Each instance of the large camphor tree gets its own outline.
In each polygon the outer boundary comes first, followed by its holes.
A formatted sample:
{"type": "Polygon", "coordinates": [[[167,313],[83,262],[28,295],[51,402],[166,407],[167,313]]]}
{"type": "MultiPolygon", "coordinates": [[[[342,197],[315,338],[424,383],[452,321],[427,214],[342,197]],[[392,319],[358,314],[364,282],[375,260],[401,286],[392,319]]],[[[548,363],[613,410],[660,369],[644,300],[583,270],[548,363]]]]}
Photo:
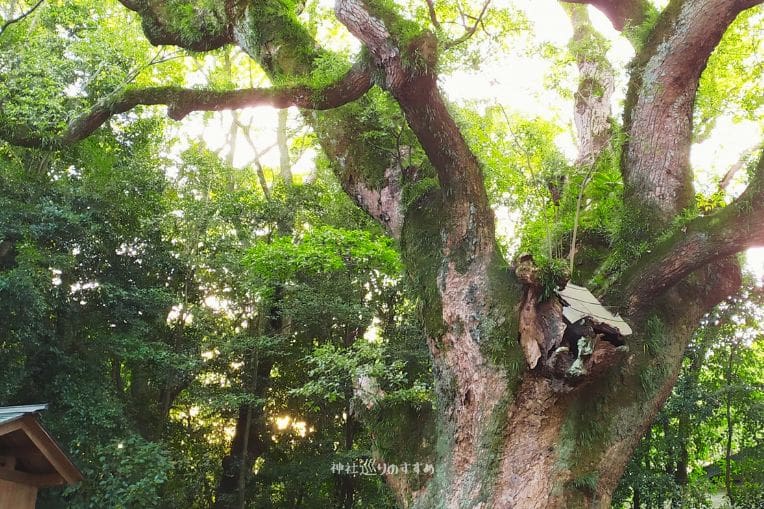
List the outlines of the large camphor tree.
{"type": "MultiPolygon", "coordinates": [[[[753,165],[746,190],[726,206],[697,212],[689,155],[694,133],[693,116],[701,74],[728,28],[743,12],[761,3],[755,0],[672,0],[660,11],[648,0],[600,0],[567,2],[565,7],[575,28],[571,48],[581,75],[574,106],[580,154],[570,171],[596,167],[603,158],[616,153],[623,187],[618,234],[604,245],[599,237],[570,231],[577,264],[598,275],[589,286],[604,304],[619,311],[634,330],[624,349],[601,340],[588,352],[578,352],[584,369],[571,372],[575,354],[560,349],[564,327],[561,306],[551,291],[568,277],[555,261],[505,260],[497,245],[495,216],[490,205],[481,164],[463,134],[438,86],[439,56],[480,30],[482,12],[462,37],[449,39],[439,19],[439,4],[427,0],[428,28],[389,0],[336,0],[335,17],[363,46],[355,62],[326,71],[333,52],[319,46],[298,15],[303,6],[290,0],[119,0],[139,17],[146,37],[154,45],[172,45],[195,52],[210,52],[236,45],[268,74],[273,87],[230,90],[174,87],[125,87],[102,99],[71,122],[50,133],[0,111],[0,137],[15,146],[56,150],[82,141],[113,116],[143,105],[166,105],[169,117],[178,120],[195,111],[215,111],[261,105],[300,108],[347,194],[398,241],[407,276],[416,293],[432,361],[436,399],[433,434],[420,440],[425,457],[414,448],[396,453],[397,459],[434,463],[432,476],[389,474],[387,480],[402,507],[525,508],[606,507],[633,450],[673,388],[688,341],[703,315],[738,289],[742,278],[736,253],[764,242],[764,157],[753,165]],[[622,121],[611,118],[614,72],[605,59],[602,38],[589,24],[585,5],[601,10],[635,47],[622,121]],[[369,142],[370,134],[395,140],[395,154],[369,142]],[[387,118],[399,114],[407,125],[400,131],[387,118]],[[373,88],[385,91],[386,103],[373,88]]],[[[39,1],[4,25],[3,32],[39,7],[39,1]]],[[[548,181],[553,199],[567,175],[548,181]]],[[[422,427],[414,414],[409,426],[420,435],[422,427]]],[[[564,193],[580,196],[579,189],[569,185],[564,193]]],[[[378,460],[385,461],[385,448],[380,448],[378,460]]]]}

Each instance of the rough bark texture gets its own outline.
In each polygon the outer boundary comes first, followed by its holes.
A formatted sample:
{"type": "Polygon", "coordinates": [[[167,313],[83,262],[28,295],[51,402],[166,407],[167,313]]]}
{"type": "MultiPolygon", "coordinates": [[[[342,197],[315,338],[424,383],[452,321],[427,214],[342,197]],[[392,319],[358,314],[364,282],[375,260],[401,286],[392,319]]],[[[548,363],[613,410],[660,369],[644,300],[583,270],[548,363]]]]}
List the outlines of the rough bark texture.
{"type": "Polygon", "coordinates": [[[623,172],[627,201],[634,206],[650,211],[646,222],[654,229],[664,226],[683,209],[691,204],[694,194],[689,157],[692,128],[692,112],[700,75],[705,68],[708,58],[729,25],[744,7],[744,3],[737,0],[688,0],[672,2],[660,18],[634,63],[633,77],[630,83],[623,124],[629,137],[624,150],[623,172]]]}
{"type": "MultiPolygon", "coordinates": [[[[559,302],[538,303],[539,282],[509,268],[496,249],[493,217],[484,186],[481,168],[451,115],[437,85],[438,40],[396,13],[394,4],[370,0],[336,0],[336,17],[364,44],[370,60],[353,68],[337,83],[317,89],[302,85],[266,91],[203,92],[161,88],[128,92],[82,117],[53,141],[0,122],[0,136],[22,146],[65,145],[89,135],[111,115],[141,104],[167,104],[176,119],[191,111],[241,107],[255,103],[313,108],[302,115],[313,128],[345,191],[398,240],[408,275],[417,294],[432,358],[437,409],[435,473],[423,485],[401,477],[388,479],[402,506],[422,508],[542,508],[609,507],[611,495],[636,444],[672,390],[688,340],[702,315],[740,286],[739,267],[729,257],[751,245],[764,243],[764,161],[745,193],[733,204],[672,234],[665,228],[693,199],[689,151],[692,129],[692,109],[700,75],[725,30],[741,10],[760,3],[752,0],[673,0],[638,47],[623,119],[627,137],[622,162],[627,209],[639,212],[640,240],[656,244],[651,254],[633,262],[604,298],[607,304],[622,308],[635,334],[628,339],[628,353],[600,340],[587,358],[588,374],[572,379],[556,366],[562,320],[559,302]],[[387,153],[362,142],[364,133],[395,135],[365,94],[373,84],[371,78],[394,99],[435,172],[422,178],[415,169],[402,167],[400,154],[387,153]]],[[[307,80],[320,57],[326,55],[300,24],[290,2],[229,0],[209,11],[199,8],[198,34],[180,34],[173,19],[173,7],[184,1],[122,0],[123,4],[140,15],[147,38],[155,44],[173,44],[200,51],[235,43],[279,82],[307,80]]],[[[587,49],[576,54],[582,80],[576,98],[576,123],[581,143],[580,165],[590,164],[606,146],[611,86],[607,65],[587,49]]],[[[617,28],[646,23],[651,12],[647,1],[585,1],[603,10],[617,28]]],[[[575,42],[598,42],[580,9],[572,10],[575,42]]],[[[252,436],[246,446],[237,438],[240,458],[258,440],[252,436]]]]}
{"type": "Polygon", "coordinates": [[[608,144],[612,135],[611,116],[611,103],[615,85],[615,72],[604,56],[607,50],[607,44],[603,36],[597,33],[591,24],[586,9],[582,6],[571,6],[567,10],[573,26],[574,33],[569,46],[576,59],[579,72],[579,84],[575,96],[574,120],[578,137],[578,154],[576,164],[580,166],[592,165],[608,144]]]}

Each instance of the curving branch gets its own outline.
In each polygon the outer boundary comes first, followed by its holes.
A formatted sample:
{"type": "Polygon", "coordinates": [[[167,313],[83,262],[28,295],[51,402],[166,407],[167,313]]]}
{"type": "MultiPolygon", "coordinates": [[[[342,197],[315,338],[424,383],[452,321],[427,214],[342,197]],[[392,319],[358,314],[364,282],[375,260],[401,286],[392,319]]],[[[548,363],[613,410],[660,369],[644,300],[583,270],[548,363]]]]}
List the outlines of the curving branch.
{"type": "Polygon", "coordinates": [[[650,212],[649,224],[657,230],[666,225],[683,209],[691,204],[694,194],[689,157],[692,133],[692,111],[700,77],[711,54],[728,27],[743,9],[761,1],[719,0],[685,0],[671,3],[661,16],[635,61],[626,101],[624,125],[628,138],[623,153],[622,169],[625,187],[625,198],[631,207],[650,212]]]}
{"type": "Polygon", "coordinates": [[[144,33],[151,44],[156,45],[172,45],[195,51],[207,51],[219,48],[233,42],[232,27],[232,21],[239,2],[235,0],[224,0],[221,12],[206,12],[203,7],[195,6],[193,2],[188,2],[188,8],[197,14],[197,19],[193,21],[193,28],[174,25],[172,21],[178,8],[178,2],[173,2],[162,0],[118,0],[123,6],[137,13],[141,17],[144,33]]]}
{"type": "Polygon", "coordinates": [[[589,4],[594,6],[606,15],[613,25],[616,30],[623,30],[627,24],[633,26],[640,25],[655,8],[646,0],[560,0],[567,3],[589,4]]]}
{"type": "Polygon", "coordinates": [[[745,150],[738,159],[728,170],[719,182],[719,190],[726,191],[739,171],[747,166],[752,160],[756,153],[764,148],[761,143],[756,145],[745,150]]]}
{"type": "Polygon", "coordinates": [[[371,72],[365,62],[354,65],[339,81],[322,88],[317,88],[304,85],[280,88],[256,88],[227,91],[220,91],[174,87],[153,87],[128,90],[101,101],[92,110],[73,120],[59,137],[46,137],[33,133],[27,127],[0,125],[0,137],[14,145],[26,147],[45,147],[52,148],[70,145],[87,137],[114,115],[126,112],[140,105],[166,105],[168,117],[179,121],[193,111],[217,111],[264,105],[280,108],[295,106],[306,109],[322,110],[335,108],[353,101],[364,95],[372,86],[371,72]]]}
{"type": "Polygon", "coordinates": [[[338,0],[335,5],[336,17],[367,47],[377,65],[384,74],[385,86],[399,103],[407,121],[436,171],[443,194],[448,198],[445,204],[456,224],[463,224],[450,230],[446,245],[456,250],[459,244],[470,243],[469,251],[484,248],[493,249],[493,216],[488,201],[479,164],[452,117],[438,88],[435,70],[437,58],[437,42],[431,32],[423,32],[407,41],[397,40],[394,35],[406,22],[394,11],[378,12],[379,7],[371,8],[365,0],[338,0]]]}
{"type": "Polygon", "coordinates": [[[482,23],[491,2],[491,0],[485,0],[480,12],[477,17],[474,18],[474,23],[470,26],[465,28],[465,32],[457,38],[449,41],[444,44],[444,47],[448,49],[456,46],[468,40],[476,33],[477,29],[482,23]]]}
{"type": "MultiPolygon", "coordinates": [[[[473,460],[480,455],[481,425],[495,409],[494,401],[506,393],[506,378],[495,371],[483,355],[481,324],[505,318],[494,314],[510,301],[514,305],[520,298],[520,285],[513,279],[501,280],[505,284],[495,285],[493,268],[500,265],[506,270],[495,249],[494,216],[489,204],[480,166],[451,115],[437,86],[437,42],[432,33],[418,30],[393,10],[370,0],[336,0],[335,15],[367,48],[384,79],[384,86],[399,104],[409,126],[417,138],[437,176],[438,185],[407,206],[401,240],[401,249],[421,299],[420,303],[432,327],[425,325],[437,383],[448,378],[449,388],[444,407],[453,431],[445,440],[452,441],[453,449],[444,461],[457,478],[442,506],[457,507],[459,494],[471,489],[468,479],[474,479],[479,465],[473,460]],[[442,325],[444,333],[436,332],[442,325]]],[[[517,359],[522,357],[520,345],[516,345],[517,359]]],[[[517,334],[514,324],[506,337],[517,334]]],[[[493,508],[513,505],[487,503],[493,508]]]]}
{"type": "Polygon", "coordinates": [[[427,5],[428,9],[428,13],[433,27],[437,29],[441,29],[441,25],[439,19],[438,21],[436,10],[435,12],[434,0],[426,0],[427,5]]]}
{"type": "MultiPolygon", "coordinates": [[[[401,170],[395,157],[366,142],[369,133],[387,130],[391,118],[370,99],[364,97],[344,107],[322,111],[303,109],[302,116],[315,133],[317,140],[330,161],[332,170],[347,194],[368,214],[373,218],[395,238],[400,238],[403,219],[401,170]]],[[[320,58],[328,55],[293,14],[292,2],[271,2],[267,0],[253,0],[248,2],[234,2],[241,10],[232,14],[234,43],[259,64],[270,78],[292,80],[310,76],[315,71],[320,58]]]]}
{"type": "Polygon", "coordinates": [[[2,35],[8,27],[15,23],[17,23],[21,21],[33,13],[36,9],[40,7],[45,0],[38,0],[32,7],[18,16],[7,20],[3,24],[0,28],[0,35],[2,35]]]}
{"type": "Polygon", "coordinates": [[[655,299],[696,270],[753,246],[764,246],[764,152],[762,152],[754,175],[745,192],[729,205],[708,216],[697,218],[658,246],[652,252],[660,253],[639,264],[631,271],[632,277],[626,288],[627,315],[637,316],[654,304],[655,299]]]}

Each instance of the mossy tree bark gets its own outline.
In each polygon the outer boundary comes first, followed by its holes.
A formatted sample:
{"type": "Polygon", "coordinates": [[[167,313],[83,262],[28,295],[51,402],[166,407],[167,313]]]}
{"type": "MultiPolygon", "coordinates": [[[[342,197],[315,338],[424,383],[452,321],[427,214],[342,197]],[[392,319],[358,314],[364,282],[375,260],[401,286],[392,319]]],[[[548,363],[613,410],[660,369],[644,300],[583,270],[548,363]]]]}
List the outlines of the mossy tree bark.
{"type": "MultiPolygon", "coordinates": [[[[60,145],[81,140],[111,116],[140,104],[167,104],[174,119],[195,110],[236,108],[252,104],[297,105],[313,128],[345,191],[399,242],[406,269],[419,298],[433,364],[437,397],[434,472],[429,479],[399,476],[388,479],[403,507],[542,508],[606,507],[634,447],[672,390],[687,343],[702,316],[740,286],[740,270],[732,255],[752,245],[764,244],[764,158],[747,191],[730,206],[690,223],[685,231],[666,235],[671,221],[690,203],[693,194],[689,152],[695,94],[709,55],[738,13],[761,2],[752,0],[673,0],[662,13],[654,12],[648,1],[576,1],[600,7],[618,29],[644,24],[645,41],[633,39],[638,49],[624,113],[625,143],[621,168],[629,207],[651,212],[636,218],[637,241],[655,244],[651,255],[635,261],[602,293],[607,305],[620,308],[634,331],[627,354],[602,341],[588,360],[588,375],[571,382],[550,364],[552,347],[559,343],[563,324],[559,306],[536,304],[538,276],[528,264],[512,271],[497,249],[493,216],[485,190],[481,168],[454,121],[437,86],[438,39],[398,14],[393,3],[376,0],[337,0],[336,17],[365,45],[365,56],[338,82],[319,86],[221,92],[157,89],[130,91],[83,116],[60,135],[46,138],[15,126],[0,126],[0,136],[23,146],[60,145]],[[374,104],[362,95],[375,83],[390,93],[430,164],[417,168],[404,167],[400,158],[361,142],[363,131],[391,131],[389,123],[374,122],[374,104]],[[526,345],[537,344],[535,359],[527,358],[518,338],[526,345]]],[[[326,54],[301,26],[291,1],[228,0],[209,12],[199,11],[198,34],[179,33],[173,8],[186,1],[120,0],[141,16],[146,37],[155,44],[172,44],[199,51],[237,44],[280,83],[308,79],[320,57],[326,54]]],[[[606,145],[609,101],[594,95],[611,91],[606,65],[582,53],[577,56],[583,79],[576,101],[582,164],[589,164],[606,145]]],[[[581,11],[571,10],[577,38],[595,37],[581,11]]]]}

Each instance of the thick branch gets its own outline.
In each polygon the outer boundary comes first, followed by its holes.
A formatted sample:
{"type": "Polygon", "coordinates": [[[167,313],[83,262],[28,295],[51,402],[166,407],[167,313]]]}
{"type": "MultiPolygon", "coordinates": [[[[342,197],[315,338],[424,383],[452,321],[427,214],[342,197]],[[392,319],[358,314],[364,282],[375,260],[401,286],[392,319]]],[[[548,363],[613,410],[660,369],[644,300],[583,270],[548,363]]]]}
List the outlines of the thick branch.
{"type": "Polygon", "coordinates": [[[207,12],[203,6],[194,5],[194,2],[187,2],[189,5],[183,7],[194,12],[197,18],[185,26],[181,23],[174,23],[180,9],[179,2],[172,2],[161,0],[118,0],[124,6],[140,15],[144,32],[148,40],[154,45],[172,45],[195,51],[207,51],[219,48],[232,42],[232,24],[237,3],[235,0],[226,0],[223,4],[220,11],[207,12]]]}
{"type": "MultiPolygon", "coordinates": [[[[305,122],[315,130],[316,136],[344,190],[365,211],[382,225],[393,237],[400,237],[402,222],[402,181],[397,156],[366,142],[369,133],[389,130],[389,125],[395,123],[371,101],[363,98],[344,107],[321,112],[303,111],[305,122]]],[[[319,58],[328,54],[317,48],[315,40],[293,15],[291,2],[275,3],[264,0],[253,0],[245,5],[235,24],[233,31],[236,44],[260,64],[270,77],[292,79],[309,76],[314,70],[319,58]]]]}
{"type": "Polygon", "coordinates": [[[458,244],[468,243],[472,246],[467,252],[489,246],[493,249],[493,219],[484,186],[482,171],[476,158],[468,146],[449,111],[437,87],[435,71],[437,56],[437,42],[430,32],[425,32],[407,41],[397,40],[388,24],[398,28],[405,22],[393,12],[376,13],[362,0],[338,0],[335,9],[338,18],[352,34],[364,43],[385,76],[385,85],[399,103],[411,128],[437,172],[440,185],[447,199],[446,205],[455,223],[447,232],[452,238],[447,240],[447,248],[459,249],[458,244]]]}
{"type": "MultiPolygon", "coordinates": [[[[520,299],[517,281],[509,278],[495,248],[493,213],[489,206],[480,166],[451,115],[437,86],[437,42],[431,33],[418,31],[391,9],[366,0],[337,0],[335,11],[338,19],[366,46],[384,77],[384,86],[398,102],[409,125],[436,171],[439,186],[432,188],[407,209],[402,235],[401,247],[408,270],[419,291],[423,313],[427,318],[428,347],[432,355],[437,389],[442,395],[449,434],[441,438],[451,443],[450,452],[436,458],[443,463],[439,470],[452,472],[454,481],[447,492],[434,492],[445,497],[437,503],[445,507],[475,506],[480,484],[480,445],[497,437],[489,438],[494,431],[483,427],[497,407],[495,403],[507,394],[507,377],[485,356],[485,345],[511,340],[516,348],[508,355],[519,360],[523,354],[513,340],[517,335],[514,304],[520,299]],[[502,324],[490,331],[481,328],[487,323],[502,324]]],[[[430,507],[432,502],[426,493],[418,496],[415,506],[430,507]]],[[[519,369],[509,375],[519,378],[519,369]]]]}
{"type": "Polygon", "coordinates": [[[371,74],[366,64],[357,64],[338,81],[324,88],[315,88],[303,85],[283,88],[257,88],[228,91],[215,91],[174,87],[156,87],[128,90],[111,99],[103,100],[91,110],[71,122],[64,133],[54,138],[47,138],[31,133],[27,128],[0,126],[0,137],[14,145],[28,147],[61,147],[80,141],[90,135],[113,115],[126,112],[140,105],[166,105],[169,118],[180,120],[193,111],[217,111],[264,105],[280,108],[295,106],[307,109],[332,109],[357,99],[366,93],[372,86],[371,74]]]}
{"type": "Polygon", "coordinates": [[[567,3],[590,4],[596,7],[608,17],[615,29],[620,31],[628,24],[634,26],[641,24],[646,19],[647,15],[653,8],[651,4],[646,0],[560,0],[567,3]]]}
{"type": "Polygon", "coordinates": [[[698,218],[653,250],[658,254],[638,265],[632,272],[633,276],[627,287],[627,314],[637,316],[667,290],[696,270],[718,260],[740,252],[752,246],[764,245],[764,151],[759,160],[755,176],[744,193],[728,206],[709,216],[698,218]]]}
{"type": "Polygon", "coordinates": [[[651,212],[650,222],[657,228],[664,226],[680,211],[691,203],[694,195],[689,157],[692,131],[692,111],[700,76],[712,52],[728,27],[740,11],[755,2],[735,0],[686,0],[671,3],[653,30],[644,48],[636,58],[628,93],[624,121],[628,137],[623,156],[623,170],[626,198],[630,206],[651,212]]]}

